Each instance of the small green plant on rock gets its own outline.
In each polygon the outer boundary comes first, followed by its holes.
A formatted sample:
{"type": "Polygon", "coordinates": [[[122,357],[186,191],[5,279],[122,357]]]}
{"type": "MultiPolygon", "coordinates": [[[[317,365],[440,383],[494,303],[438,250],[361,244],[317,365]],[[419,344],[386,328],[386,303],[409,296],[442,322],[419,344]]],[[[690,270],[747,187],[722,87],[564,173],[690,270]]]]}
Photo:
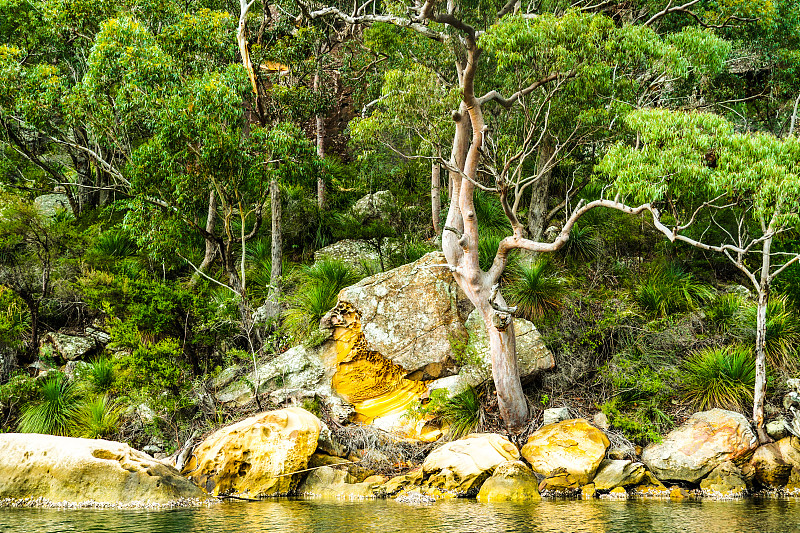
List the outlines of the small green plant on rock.
{"type": "Polygon", "coordinates": [[[81,396],[76,383],[68,381],[63,374],[57,373],[43,381],[38,393],[38,399],[33,402],[23,409],[18,424],[18,430],[22,433],[36,433],[68,436],[72,434],[76,428],[81,396]]]}
{"type": "Polygon", "coordinates": [[[453,439],[459,439],[472,431],[480,424],[482,417],[482,409],[478,393],[472,386],[462,392],[451,397],[446,389],[439,389],[432,391],[428,402],[424,406],[420,403],[412,404],[407,415],[413,419],[419,420],[428,416],[433,416],[448,428],[448,436],[453,439]]]}

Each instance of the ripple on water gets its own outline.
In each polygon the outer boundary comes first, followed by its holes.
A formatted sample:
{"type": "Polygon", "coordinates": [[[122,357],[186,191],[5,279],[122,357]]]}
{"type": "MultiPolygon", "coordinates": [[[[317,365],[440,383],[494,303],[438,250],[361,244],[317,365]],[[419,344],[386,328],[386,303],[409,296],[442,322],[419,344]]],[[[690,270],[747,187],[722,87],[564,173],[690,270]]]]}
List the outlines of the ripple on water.
{"type": "Polygon", "coordinates": [[[215,533],[268,531],[272,533],[345,533],[439,532],[456,533],[524,532],[560,533],[567,532],[607,533],[656,532],[707,533],[715,528],[736,533],[800,532],[800,499],[770,500],[749,500],[726,502],[616,501],[546,501],[523,504],[487,504],[464,500],[446,501],[424,506],[408,506],[389,500],[354,502],[278,499],[253,503],[231,502],[208,508],[178,509],[155,511],[103,509],[38,509],[18,508],[0,509],[0,531],[10,533],[108,532],[141,533],[215,533]]]}

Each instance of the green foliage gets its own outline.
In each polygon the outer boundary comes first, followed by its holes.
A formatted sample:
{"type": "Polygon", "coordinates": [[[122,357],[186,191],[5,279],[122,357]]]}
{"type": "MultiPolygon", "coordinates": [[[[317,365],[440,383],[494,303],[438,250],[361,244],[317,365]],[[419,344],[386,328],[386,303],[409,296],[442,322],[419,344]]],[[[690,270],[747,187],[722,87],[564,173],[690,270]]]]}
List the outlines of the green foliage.
{"type": "Polygon", "coordinates": [[[84,375],[95,391],[103,393],[107,392],[114,386],[116,379],[116,371],[114,363],[112,359],[107,357],[98,358],[89,364],[85,371],[84,375]]]}
{"type": "Polygon", "coordinates": [[[13,348],[20,348],[22,344],[23,335],[29,331],[30,327],[30,315],[29,311],[22,301],[10,290],[0,285],[0,346],[7,346],[13,348]]]}
{"type": "Polygon", "coordinates": [[[454,396],[450,397],[446,389],[438,389],[433,391],[427,404],[423,405],[418,403],[411,406],[408,415],[415,419],[419,420],[431,415],[448,427],[448,436],[453,439],[458,439],[473,431],[482,420],[482,410],[478,393],[471,387],[454,396]]]}
{"type": "MultiPolygon", "coordinates": [[[[800,345],[800,319],[796,311],[788,301],[786,296],[779,295],[770,297],[766,311],[766,342],[765,349],[767,360],[772,367],[793,371],[798,368],[798,349],[800,345]]],[[[737,335],[742,341],[750,346],[755,346],[756,330],[756,319],[757,307],[752,304],[743,309],[738,319],[738,328],[737,335]]]]}
{"type": "Polygon", "coordinates": [[[558,311],[563,304],[562,300],[566,291],[563,280],[556,276],[551,263],[545,258],[539,258],[527,265],[519,264],[516,275],[509,284],[505,292],[511,305],[518,306],[518,315],[531,321],[538,320],[550,313],[558,311]]]}
{"type": "Polygon", "coordinates": [[[18,424],[18,430],[22,433],[39,433],[66,436],[71,436],[77,425],[77,418],[80,408],[81,395],[76,383],[68,381],[63,374],[57,373],[42,382],[38,392],[38,399],[27,406],[23,409],[18,424]]]}
{"type": "Polygon", "coordinates": [[[324,315],[337,304],[338,291],[358,281],[360,277],[350,267],[341,261],[332,259],[324,259],[308,267],[304,267],[300,279],[299,285],[289,300],[289,309],[284,315],[284,324],[289,332],[298,340],[304,341],[318,329],[319,322],[324,315]]]}
{"type": "Polygon", "coordinates": [[[682,395],[698,409],[704,410],[716,407],[727,409],[742,409],[753,400],[753,391],[755,380],[755,361],[750,348],[741,346],[729,347],[711,347],[696,351],[689,356],[684,363],[682,371],[682,395]]]}
{"type": "Polygon", "coordinates": [[[739,321],[741,308],[745,304],[743,299],[738,293],[720,293],[704,307],[706,318],[713,326],[716,330],[723,333],[727,332],[737,325],[739,321]]]}
{"type": "Polygon", "coordinates": [[[607,416],[611,427],[621,431],[625,437],[634,442],[644,445],[651,442],[661,442],[661,435],[669,431],[674,424],[672,418],[659,407],[657,402],[645,400],[634,405],[632,409],[628,406],[624,406],[620,399],[614,398],[600,406],[601,411],[607,416]]]}
{"type": "Polygon", "coordinates": [[[101,438],[111,438],[116,435],[119,429],[123,406],[112,400],[106,395],[97,395],[82,402],[76,414],[75,428],[73,432],[75,436],[94,439],[101,438]]]}
{"type": "Polygon", "coordinates": [[[676,312],[692,310],[711,297],[713,291],[707,286],[697,281],[692,274],[685,272],[677,264],[670,263],[665,266],[658,266],[651,270],[642,282],[633,292],[633,297],[637,304],[643,309],[658,316],[667,316],[676,312]]]}
{"type": "Polygon", "coordinates": [[[596,228],[589,225],[576,225],[570,233],[568,241],[560,251],[561,254],[573,260],[583,262],[589,262],[597,258],[600,254],[602,250],[602,240],[598,237],[596,228]]]}
{"type": "Polygon", "coordinates": [[[169,337],[155,342],[139,341],[131,353],[121,356],[118,361],[119,367],[118,383],[123,384],[127,391],[142,393],[153,408],[173,411],[189,405],[191,401],[186,394],[191,386],[190,371],[184,360],[180,341],[169,337]]]}

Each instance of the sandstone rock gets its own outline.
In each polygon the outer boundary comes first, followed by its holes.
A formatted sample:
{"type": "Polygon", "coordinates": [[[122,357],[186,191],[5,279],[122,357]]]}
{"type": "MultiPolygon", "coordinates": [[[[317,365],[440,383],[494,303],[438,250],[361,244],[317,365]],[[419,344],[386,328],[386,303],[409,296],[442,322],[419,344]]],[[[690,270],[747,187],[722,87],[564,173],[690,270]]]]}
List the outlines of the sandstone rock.
{"type": "Polygon", "coordinates": [[[792,435],[776,442],[760,446],[755,452],[750,462],[755,472],[755,480],[764,487],[784,487],[789,483],[793,470],[800,470],[800,439],[792,435]]]}
{"type": "MultiPolygon", "coordinates": [[[[315,262],[327,259],[341,261],[355,270],[361,269],[363,262],[380,265],[380,257],[376,249],[365,241],[349,239],[344,239],[320,249],[315,252],[314,257],[315,262]]],[[[397,246],[395,241],[386,238],[381,245],[381,251],[385,261],[397,246]]]]}
{"type": "Polygon", "coordinates": [[[466,338],[463,312],[471,307],[466,298],[459,290],[451,273],[445,266],[446,260],[441,252],[431,252],[415,262],[365,279],[339,292],[339,303],[349,304],[358,312],[367,349],[378,352],[387,359],[405,369],[407,374],[419,373],[418,379],[435,379],[454,372],[451,340],[466,338]]]}
{"type": "Polygon", "coordinates": [[[646,470],[639,484],[632,489],[634,495],[644,497],[665,497],[669,496],[669,489],[662,483],[649,471],[646,470]]]}
{"type": "Polygon", "coordinates": [[[496,467],[507,461],[515,461],[519,459],[519,451],[508,439],[496,434],[471,434],[461,439],[447,443],[432,452],[423,462],[424,485],[463,495],[469,495],[477,492],[481,485],[493,472],[496,467]]]}
{"type": "Polygon", "coordinates": [[[368,194],[358,200],[351,208],[351,212],[356,218],[364,220],[372,220],[379,219],[388,220],[391,214],[391,210],[395,206],[396,202],[394,195],[389,190],[383,190],[368,194]]]}
{"type": "Polygon", "coordinates": [[[40,213],[46,217],[51,218],[55,216],[58,211],[66,211],[71,212],[71,207],[68,198],[65,194],[55,193],[38,196],[34,200],[34,205],[40,213]]]}
{"type": "Polygon", "coordinates": [[[593,425],[599,429],[604,431],[610,429],[610,424],[607,415],[601,411],[594,414],[593,419],[593,425]]]}
{"type": "Polygon", "coordinates": [[[569,472],[562,466],[551,471],[549,475],[542,480],[539,485],[540,492],[550,492],[561,493],[572,492],[578,490],[582,484],[580,479],[575,475],[569,472]]]}
{"type": "Polygon", "coordinates": [[[236,494],[257,497],[291,493],[295,488],[299,479],[293,473],[306,468],[309,458],[316,448],[320,429],[320,421],[315,416],[301,408],[294,407],[275,411],[262,413],[221,429],[204,440],[195,450],[191,459],[183,469],[183,473],[213,495],[236,494]]]}
{"type": "Polygon", "coordinates": [[[213,391],[217,391],[221,390],[230,385],[237,379],[242,371],[242,367],[238,365],[234,365],[224,369],[217,375],[210,380],[209,385],[213,391]]]}
{"type": "Polygon", "coordinates": [[[51,502],[67,502],[80,503],[89,501],[119,505],[129,505],[134,503],[167,504],[180,499],[197,498],[208,499],[206,494],[172,468],[125,444],[97,439],[83,439],[35,434],[0,434],[0,498],[43,498],[51,502]]]}
{"type": "Polygon", "coordinates": [[[639,484],[644,478],[645,471],[644,464],[637,462],[633,462],[629,460],[616,460],[606,459],[600,465],[593,479],[596,490],[601,491],[607,491],[619,487],[626,487],[639,484]]]}
{"type": "Polygon", "coordinates": [[[767,423],[765,428],[767,433],[769,437],[776,441],[781,440],[789,434],[786,421],[782,418],[780,418],[767,423]]]}
{"type": "Polygon", "coordinates": [[[521,450],[522,455],[536,473],[546,476],[562,468],[569,474],[579,486],[590,482],[604,457],[610,443],[604,433],[590,425],[585,419],[573,419],[542,427],[530,436],[527,443],[521,450]]]}
{"type": "Polygon", "coordinates": [[[581,488],[581,499],[587,500],[594,499],[597,494],[594,483],[591,483],[582,487],[581,488]]]}
{"type": "Polygon", "coordinates": [[[490,478],[483,483],[477,496],[477,500],[483,502],[517,501],[528,501],[541,499],[538,490],[538,480],[532,470],[522,461],[508,461],[498,465],[490,478]]]}
{"type": "Polygon", "coordinates": [[[240,380],[232,381],[215,395],[218,401],[229,405],[240,406],[252,403],[254,387],[260,395],[281,388],[304,388],[313,389],[320,380],[324,374],[324,365],[317,351],[300,345],[276,356],[272,359],[258,365],[256,369],[240,380]]]}
{"type": "Polygon", "coordinates": [[[543,415],[543,425],[548,425],[557,423],[562,421],[574,418],[570,414],[570,409],[567,407],[559,407],[557,408],[553,408],[545,409],[543,415]]]}
{"type": "Polygon", "coordinates": [[[348,474],[347,470],[341,470],[328,466],[323,466],[310,472],[298,488],[297,492],[303,495],[324,498],[346,499],[350,500],[355,499],[375,498],[374,488],[379,484],[370,482],[352,483],[347,481],[348,474]]]}
{"type": "Polygon", "coordinates": [[[49,346],[56,354],[66,361],[72,361],[80,359],[88,355],[97,348],[97,343],[92,337],[88,337],[72,335],[56,332],[50,332],[45,335],[42,341],[42,347],[49,346]]]}
{"type": "Polygon", "coordinates": [[[741,470],[732,461],[725,461],[718,466],[713,470],[699,483],[705,497],[720,498],[724,499],[743,496],[747,490],[747,485],[741,470]]]}
{"type": "Polygon", "coordinates": [[[697,482],[722,463],[726,461],[732,461],[738,465],[747,461],[755,450],[758,442],[746,418],[739,413],[718,409],[693,414],[685,424],[669,433],[661,443],[649,445],[644,451],[642,460],[658,479],[663,480],[697,482]]]}
{"type": "Polygon", "coordinates": [[[604,499],[621,500],[626,500],[630,497],[628,493],[623,487],[617,487],[612,490],[606,494],[601,495],[600,498],[604,499]]]}

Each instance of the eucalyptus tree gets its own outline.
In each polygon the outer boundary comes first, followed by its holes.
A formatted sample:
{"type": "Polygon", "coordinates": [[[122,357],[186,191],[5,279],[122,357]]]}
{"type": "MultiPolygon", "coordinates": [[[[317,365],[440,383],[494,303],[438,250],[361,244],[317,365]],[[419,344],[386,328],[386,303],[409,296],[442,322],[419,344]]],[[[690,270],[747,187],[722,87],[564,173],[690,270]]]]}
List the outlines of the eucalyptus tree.
{"type": "Polygon", "coordinates": [[[782,140],[769,133],[741,133],[729,122],[717,115],[705,113],[678,113],[660,109],[638,111],[626,117],[626,122],[637,135],[634,145],[619,143],[605,157],[599,168],[615,178],[615,188],[619,194],[650,206],[656,228],[669,239],[724,256],[745,276],[757,296],[755,356],[756,368],[753,415],[761,442],[771,441],[765,432],[763,405],[766,387],[766,358],[767,308],[774,279],[800,260],[800,251],[780,251],[775,245],[784,236],[800,228],[800,140],[792,135],[782,140]]]}
{"type": "MultiPolygon", "coordinates": [[[[349,24],[391,24],[417,33],[450,52],[456,73],[451,76],[459,95],[458,107],[451,112],[453,134],[449,157],[445,153],[440,161],[448,169],[451,197],[441,245],[456,281],[482,316],[488,331],[494,379],[500,412],[509,430],[519,431],[529,415],[518,374],[512,308],[507,305],[499,289],[499,281],[514,248],[546,253],[564,246],[577,219],[590,209],[603,206],[639,213],[646,207],[632,208],[611,200],[601,199],[568,207],[561,232],[552,243],[527,238],[525,226],[520,220],[520,209],[527,189],[534,180],[525,170],[524,160],[536,151],[543,137],[541,126],[524,128],[522,134],[504,147],[500,134],[505,109],[521,108],[532,117],[530,125],[545,122],[557,96],[604,77],[608,86],[621,79],[628,84],[646,83],[648,88],[658,89],[683,75],[692,66],[702,66],[700,51],[718,63],[727,51],[725,45],[713,33],[689,29],[664,38],[649,26],[670,12],[654,13],[647,24],[631,24],[593,11],[609,7],[609,3],[585,4],[586,9],[565,9],[556,1],[554,12],[525,11],[526,7],[515,0],[491,5],[429,0],[389,6],[385,11],[369,13],[367,4],[345,11],[333,5],[318,7],[303,6],[297,19],[334,17],[349,24]],[[513,232],[502,240],[489,271],[481,270],[478,260],[479,223],[474,203],[475,189],[496,191],[513,232]],[[485,157],[489,153],[502,154],[501,165],[492,165],[493,159],[485,157]]],[[[608,94],[607,107],[613,110],[616,98],[608,94]]],[[[609,111],[609,122],[615,121],[620,110],[609,111]]],[[[567,107],[568,99],[558,103],[567,107]]]]}

